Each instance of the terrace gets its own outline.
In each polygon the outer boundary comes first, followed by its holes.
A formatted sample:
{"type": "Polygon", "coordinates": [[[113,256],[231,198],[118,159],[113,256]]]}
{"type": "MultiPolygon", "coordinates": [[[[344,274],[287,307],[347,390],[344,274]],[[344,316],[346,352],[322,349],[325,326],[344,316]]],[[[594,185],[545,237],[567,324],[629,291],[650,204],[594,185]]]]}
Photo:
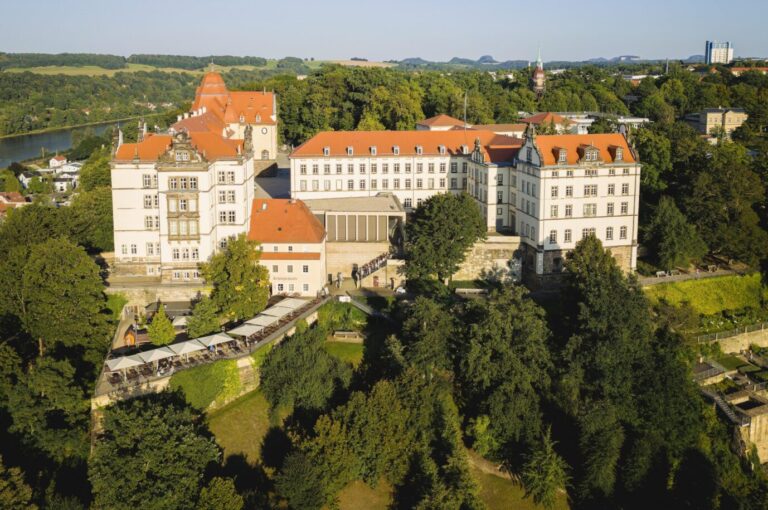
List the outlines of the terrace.
{"type": "Polygon", "coordinates": [[[153,348],[125,355],[108,357],[97,383],[95,397],[108,395],[117,399],[125,398],[141,392],[143,388],[158,387],[173,374],[179,371],[225,359],[236,359],[248,356],[263,346],[280,338],[292,329],[297,321],[308,317],[330,298],[319,297],[312,300],[286,298],[247,321],[230,330],[200,338],[178,342],[166,346],[153,348]]]}

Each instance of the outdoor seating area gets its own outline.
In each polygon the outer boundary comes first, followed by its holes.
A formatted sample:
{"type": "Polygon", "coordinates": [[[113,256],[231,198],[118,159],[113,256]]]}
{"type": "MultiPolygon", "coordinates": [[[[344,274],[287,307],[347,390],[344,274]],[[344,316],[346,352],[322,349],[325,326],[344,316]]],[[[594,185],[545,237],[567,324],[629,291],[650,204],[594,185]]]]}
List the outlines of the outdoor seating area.
{"type": "Polygon", "coordinates": [[[286,298],[252,318],[227,331],[113,358],[106,360],[102,380],[109,386],[104,390],[109,391],[127,388],[170,375],[176,371],[223,359],[235,358],[249,354],[290,324],[308,310],[321,303],[323,298],[308,300],[293,298],[286,298]]]}

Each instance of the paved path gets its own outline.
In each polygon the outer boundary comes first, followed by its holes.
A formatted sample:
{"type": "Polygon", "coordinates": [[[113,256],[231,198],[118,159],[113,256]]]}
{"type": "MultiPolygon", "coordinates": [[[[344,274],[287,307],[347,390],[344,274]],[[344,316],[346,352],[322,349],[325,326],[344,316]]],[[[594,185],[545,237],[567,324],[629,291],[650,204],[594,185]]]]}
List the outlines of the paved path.
{"type": "Polygon", "coordinates": [[[694,272],[672,276],[658,277],[653,276],[649,277],[642,277],[638,278],[639,283],[643,286],[658,285],[656,284],[684,281],[694,279],[699,279],[739,274],[737,271],[721,269],[714,272],[700,272],[698,275],[694,272]]]}

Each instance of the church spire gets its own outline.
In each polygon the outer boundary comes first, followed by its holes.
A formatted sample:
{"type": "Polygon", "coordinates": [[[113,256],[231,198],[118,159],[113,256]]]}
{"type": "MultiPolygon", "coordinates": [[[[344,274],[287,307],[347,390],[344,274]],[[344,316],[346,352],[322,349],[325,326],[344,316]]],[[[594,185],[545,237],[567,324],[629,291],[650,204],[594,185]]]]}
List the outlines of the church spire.
{"type": "Polygon", "coordinates": [[[536,65],[537,69],[542,69],[543,71],[543,63],[541,57],[541,52],[540,47],[539,45],[538,51],[536,65]]]}

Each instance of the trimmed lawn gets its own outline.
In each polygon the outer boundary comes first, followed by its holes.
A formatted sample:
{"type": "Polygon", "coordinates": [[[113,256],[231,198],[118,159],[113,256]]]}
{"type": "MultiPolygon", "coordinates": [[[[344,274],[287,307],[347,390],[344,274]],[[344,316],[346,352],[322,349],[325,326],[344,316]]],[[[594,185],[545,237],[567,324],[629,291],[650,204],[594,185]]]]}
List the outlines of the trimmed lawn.
{"type": "Polygon", "coordinates": [[[222,448],[225,456],[241,454],[245,456],[250,463],[255,464],[260,462],[262,440],[270,427],[269,412],[269,405],[259,390],[255,390],[230,404],[212,413],[208,417],[209,427],[214,434],[217,442],[222,448]]]}
{"type": "Polygon", "coordinates": [[[361,344],[357,344],[341,342],[328,341],[323,344],[325,350],[330,354],[342,360],[350,363],[356,367],[360,364],[363,358],[363,352],[364,346],[361,344]]]}
{"type": "Polygon", "coordinates": [[[123,294],[117,293],[115,294],[107,294],[107,305],[108,309],[112,312],[112,316],[113,320],[118,321],[120,320],[120,315],[124,306],[129,301],[123,294]]]}
{"type": "Polygon", "coordinates": [[[355,481],[346,486],[338,495],[340,510],[387,510],[392,501],[392,488],[386,481],[381,480],[374,489],[361,481],[355,481]]]}
{"type": "Polygon", "coordinates": [[[724,354],[715,360],[722,365],[727,371],[739,369],[737,368],[747,365],[745,361],[735,356],[727,354],[724,354]]]}
{"type": "Polygon", "coordinates": [[[738,310],[746,308],[760,308],[762,299],[768,295],[762,288],[759,273],[755,273],[743,276],[737,275],[697,279],[653,285],[645,287],[644,291],[653,304],[663,298],[673,305],[678,305],[687,301],[697,313],[704,315],[712,315],[727,310],[738,310]]]}
{"type": "MultiPolygon", "coordinates": [[[[544,507],[534,504],[532,500],[524,498],[524,490],[518,485],[508,479],[484,472],[474,466],[470,466],[472,475],[478,484],[480,489],[480,497],[489,510],[506,510],[510,509],[523,510],[538,510],[544,507]]],[[[564,493],[558,499],[554,509],[561,510],[565,510],[569,508],[565,495],[564,493]]]]}

